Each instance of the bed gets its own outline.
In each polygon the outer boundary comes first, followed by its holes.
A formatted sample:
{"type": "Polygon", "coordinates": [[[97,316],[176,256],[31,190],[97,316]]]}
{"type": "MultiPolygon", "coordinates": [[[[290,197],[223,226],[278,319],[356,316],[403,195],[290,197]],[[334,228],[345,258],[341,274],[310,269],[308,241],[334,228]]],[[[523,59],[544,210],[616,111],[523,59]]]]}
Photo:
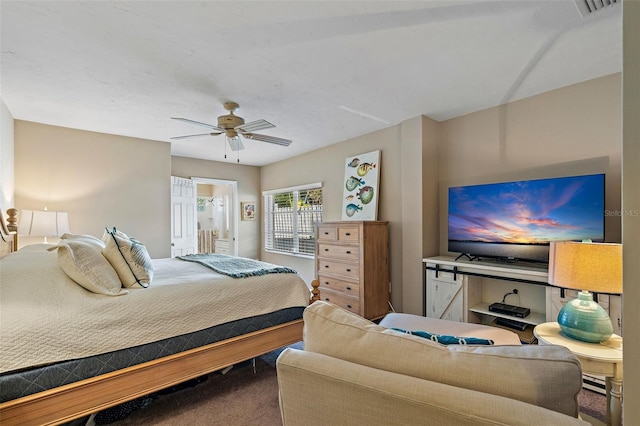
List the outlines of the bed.
{"type": "MultiPolygon", "coordinates": [[[[56,250],[48,251],[49,246],[39,245],[27,246],[16,252],[16,235],[0,214],[0,271],[2,275],[0,381],[0,420],[3,425],[20,424],[58,424],[67,422],[258,356],[302,339],[302,311],[309,302],[309,288],[296,273],[273,273],[243,278],[229,278],[198,263],[174,259],[153,259],[154,278],[147,288],[128,288],[125,295],[113,296],[91,293],[72,280],[59,265],[56,250]],[[43,323],[54,329],[40,332],[43,323]],[[98,329],[89,329],[92,323],[98,325],[98,329]]],[[[315,282],[312,300],[319,294],[315,282]]]]}

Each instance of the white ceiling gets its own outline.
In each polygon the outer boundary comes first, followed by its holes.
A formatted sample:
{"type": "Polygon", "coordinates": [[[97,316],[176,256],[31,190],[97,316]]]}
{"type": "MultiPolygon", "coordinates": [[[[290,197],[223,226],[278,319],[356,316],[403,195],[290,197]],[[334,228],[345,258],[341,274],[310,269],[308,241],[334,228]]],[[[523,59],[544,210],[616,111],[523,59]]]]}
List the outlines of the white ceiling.
{"type": "MultiPolygon", "coordinates": [[[[621,4],[614,4],[583,18],[573,0],[475,1],[215,1],[201,2],[155,1],[116,2],[106,1],[1,1],[1,96],[15,119],[168,142],[172,136],[208,132],[204,128],[169,119],[176,116],[216,125],[217,116],[225,114],[222,103],[231,100],[241,104],[237,113],[248,122],[263,118],[277,126],[261,133],[294,140],[289,148],[245,139],[239,159],[242,164],[265,165],[386,127],[423,114],[440,121],[590,79],[622,71],[621,4]]],[[[209,136],[172,142],[172,155],[236,162],[236,154],[227,149],[228,159],[224,160],[224,136],[209,136]]]]}

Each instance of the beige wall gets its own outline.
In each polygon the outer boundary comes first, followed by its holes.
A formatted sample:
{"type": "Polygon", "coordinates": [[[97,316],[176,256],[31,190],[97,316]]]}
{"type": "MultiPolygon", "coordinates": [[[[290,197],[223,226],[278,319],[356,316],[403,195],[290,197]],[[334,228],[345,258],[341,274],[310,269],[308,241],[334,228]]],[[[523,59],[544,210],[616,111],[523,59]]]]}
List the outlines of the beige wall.
{"type": "Polygon", "coordinates": [[[6,209],[14,206],[14,122],[13,117],[2,99],[0,97],[0,209],[5,212],[6,209]]]}
{"type": "Polygon", "coordinates": [[[255,258],[260,258],[260,240],[262,223],[260,219],[261,204],[260,185],[260,168],[253,166],[242,165],[181,157],[173,156],[171,160],[171,175],[186,178],[196,177],[237,181],[238,199],[238,205],[234,207],[237,214],[240,210],[240,202],[247,201],[255,201],[258,217],[255,221],[238,221],[238,255],[242,257],[255,258]]]}
{"type": "Polygon", "coordinates": [[[41,210],[46,206],[51,210],[68,211],[70,228],[73,233],[83,233],[101,237],[105,227],[115,227],[145,243],[152,257],[170,257],[170,212],[169,208],[170,186],[170,145],[166,143],[77,130],[15,120],[15,206],[19,209],[41,210]]]}
{"type": "Polygon", "coordinates": [[[640,324],[640,311],[637,306],[640,299],[640,225],[640,218],[636,212],[640,211],[640,60],[640,2],[625,0],[623,4],[623,55],[624,59],[623,80],[623,202],[623,212],[631,212],[622,216],[623,267],[624,292],[623,297],[623,326],[627,331],[624,336],[623,356],[624,362],[624,396],[623,417],[624,424],[630,425],[637,423],[640,418],[640,405],[632,401],[640,401],[640,334],[637,329],[640,324]]]}

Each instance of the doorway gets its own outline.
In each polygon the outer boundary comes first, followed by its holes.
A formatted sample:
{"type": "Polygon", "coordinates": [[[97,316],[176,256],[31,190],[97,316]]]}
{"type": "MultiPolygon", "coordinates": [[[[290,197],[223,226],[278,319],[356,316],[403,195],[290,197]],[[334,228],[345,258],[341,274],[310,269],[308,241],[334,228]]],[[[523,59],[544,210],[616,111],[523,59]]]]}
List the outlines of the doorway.
{"type": "Polygon", "coordinates": [[[237,235],[239,214],[235,206],[237,206],[237,182],[229,180],[193,177],[191,178],[196,183],[196,207],[197,219],[198,253],[217,253],[238,256],[238,244],[237,235]]]}

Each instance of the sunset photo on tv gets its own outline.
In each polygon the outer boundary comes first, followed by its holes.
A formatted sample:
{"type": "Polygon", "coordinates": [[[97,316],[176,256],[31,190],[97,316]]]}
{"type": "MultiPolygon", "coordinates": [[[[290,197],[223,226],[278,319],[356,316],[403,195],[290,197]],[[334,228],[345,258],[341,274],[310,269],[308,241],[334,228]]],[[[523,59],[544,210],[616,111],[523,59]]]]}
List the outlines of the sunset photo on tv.
{"type": "Polygon", "coordinates": [[[516,245],[549,245],[550,241],[577,241],[590,240],[594,242],[604,242],[604,174],[589,175],[453,187],[449,188],[448,227],[449,250],[464,253],[482,252],[476,243],[516,245]]]}

